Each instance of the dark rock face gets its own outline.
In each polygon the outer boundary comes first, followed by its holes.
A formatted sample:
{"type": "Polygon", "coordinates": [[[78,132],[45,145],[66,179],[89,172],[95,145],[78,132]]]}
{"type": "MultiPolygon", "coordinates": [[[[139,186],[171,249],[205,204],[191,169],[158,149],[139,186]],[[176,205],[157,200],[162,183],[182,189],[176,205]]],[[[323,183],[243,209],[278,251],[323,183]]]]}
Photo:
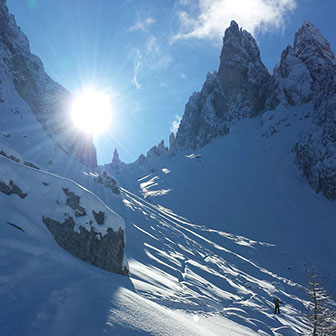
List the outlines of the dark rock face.
{"type": "Polygon", "coordinates": [[[22,200],[23,199],[27,196],[27,193],[23,193],[21,189],[11,180],[10,180],[8,185],[2,181],[0,181],[0,192],[5,193],[3,194],[10,195],[15,194],[19,196],[22,200]]]}
{"type": "Polygon", "coordinates": [[[280,63],[275,72],[275,77],[279,83],[276,95],[279,102],[284,101],[284,96],[288,104],[295,106],[311,102],[314,107],[309,120],[310,124],[303,131],[294,148],[295,156],[295,162],[316,192],[322,192],[328,199],[336,199],[336,73],[336,60],[328,42],[317,29],[310,22],[305,22],[295,36],[293,48],[289,47],[284,51],[280,63]]]}
{"type": "MultiPolygon", "coordinates": [[[[26,101],[36,118],[42,125],[49,135],[55,138],[56,141],[64,145],[79,159],[84,163],[91,167],[96,167],[97,163],[96,156],[96,152],[91,138],[73,127],[69,117],[69,113],[72,99],[71,94],[61,86],[52,80],[45,72],[41,60],[30,52],[30,48],[28,40],[17,25],[13,16],[9,14],[5,1],[0,1],[0,54],[6,57],[0,57],[0,66],[7,72],[7,76],[10,77],[18,94],[26,101]]],[[[1,98],[6,101],[6,96],[1,98]]]]}
{"type": "Polygon", "coordinates": [[[96,224],[102,225],[104,224],[105,214],[104,212],[100,211],[98,213],[93,210],[92,211],[92,212],[94,216],[95,220],[98,223],[96,224]]]}
{"type": "Polygon", "coordinates": [[[107,174],[105,170],[102,175],[98,175],[96,179],[95,180],[97,183],[102,184],[107,188],[111,189],[114,194],[119,195],[120,195],[120,188],[118,184],[117,180],[107,174]]]}
{"type": "Polygon", "coordinates": [[[70,192],[67,188],[63,188],[63,190],[67,197],[66,202],[67,205],[70,206],[73,210],[77,210],[75,212],[75,216],[77,217],[81,217],[86,215],[86,212],[84,208],[80,206],[80,197],[76,195],[72,192],[70,192]]]}
{"type": "Polygon", "coordinates": [[[40,170],[40,168],[34,164],[30,162],[26,161],[25,160],[24,165],[25,165],[32,168],[39,170],[40,170]]]}
{"type": "Polygon", "coordinates": [[[128,275],[128,269],[123,266],[124,248],[124,232],[120,229],[115,233],[110,227],[107,232],[103,237],[100,233],[96,233],[93,228],[89,231],[82,227],[79,228],[80,232],[79,233],[74,231],[75,223],[72,217],[68,216],[63,223],[61,223],[50,218],[42,217],[43,222],[48,228],[54,237],[57,243],[64,249],[73,255],[86,262],[106,270],[124,275],[128,275]]]}
{"type": "Polygon", "coordinates": [[[260,58],[260,53],[255,41],[249,33],[243,30],[233,21],[225,33],[218,72],[209,73],[203,86],[201,92],[197,92],[192,95],[186,105],[184,115],[172,146],[173,151],[190,147],[194,148],[201,147],[207,144],[214,138],[219,135],[225,135],[229,133],[230,125],[234,122],[246,118],[254,117],[263,110],[268,94],[269,86],[271,77],[260,58]]]}
{"type": "Polygon", "coordinates": [[[270,89],[271,93],[266,104],[266,110],[273,110],[281,104],[285,105],[286,107],[304,104],[309,102],[312,100],[313,96],[312,86],[313,80],[307,66],[296,56],[293,48],[289,46],[282,52],[280,63],[276,65],[272,78],[270,89]]]}

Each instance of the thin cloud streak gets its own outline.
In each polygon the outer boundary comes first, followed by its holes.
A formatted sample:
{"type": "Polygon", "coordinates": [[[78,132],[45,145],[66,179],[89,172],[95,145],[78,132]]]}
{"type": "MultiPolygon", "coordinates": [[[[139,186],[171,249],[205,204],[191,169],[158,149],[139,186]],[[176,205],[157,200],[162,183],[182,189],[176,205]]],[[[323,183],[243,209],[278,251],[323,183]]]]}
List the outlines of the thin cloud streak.
{"type": "Polygon", "coordinates": [[[131,32],[134,31],[146,31],[149,26],[155,22],[156,21],[152,18],[146,18],[145,20],[141,21],[139,21],[134,25],[127,30],[131,32]]]}
{"type": "Polygon", "coordinates": [[[199,38],[217,40],[222,38],[225,30],[230,24],[231,20],[236,20],[240,26],[252,33],[283,29],[285,24],[285,17],[296,8],[296,4],[297,0],[227,0],[198,0],[198,11],[192,10],[192,3],[187,0],[179,3],[186,8],[177,12],[181,23],[181,28],[179,33],[173,37],[171,43],[179,39],[199,38]]]}
{"type": "Polygon", "coordinates": [[[133,84],[135,85],[136,89],[141,89],[141,84],[139,84],[137,77],[138,77],[138,73],[142,63],[141,62],[142,56],[138,50],[136,52],[136,56],[134,62],[134,75],[132,81],[133,84]]]}

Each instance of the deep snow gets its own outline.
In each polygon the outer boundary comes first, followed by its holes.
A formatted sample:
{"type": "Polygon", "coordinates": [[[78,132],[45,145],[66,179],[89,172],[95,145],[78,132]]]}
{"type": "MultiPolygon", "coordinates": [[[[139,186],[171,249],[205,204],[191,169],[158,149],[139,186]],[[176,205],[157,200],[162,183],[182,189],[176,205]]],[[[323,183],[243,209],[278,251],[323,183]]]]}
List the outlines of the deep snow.
{"type": "MultiPolygon", "coordinates": [[[[304,319],[306,297],[303,291],[310,267],[314,264],[325,278],[324,282],[330,291],[335,292],[336,274],[335,269],[336,255],[333,245],[335,234],[334,220],[336,213],[335,203],[314,192],[295,167],[289,149],[298,126],[293,113],[290,126],[284,123],[280,125],[281,131],[269,137],[259,118],[241,122],[234,127],[230,135],[215,139],[212,143],[196,152],[187,151],[171,157],[166,153],[143,164],[134,164],[114,173],[122,187],[122,202],[108,190],[97,184],[80,170],[76,178],[124,219],[126,228],[126,249],[130,270],[129,278],[106,272],[79,260],[59,248],[41,221],[30,220],[26,209],[21,215],[26,221],[27,231],[23,232],[3,221],[5,213],[11,212],[13,204],[20,204],[18,196],[0,194],[2,208],[0,244],[0,295],[1,299],[0,326],[3,335],[267,335],[307,335],[307,326],[304,319]],[[274,316],[272,300],[276,295],[283,303],[280,316],[274,316]],[[45,233],[41,235],[30,234],[37,231],[45,233]]],[[[21,165],[20,170],[33,170],[21,165]]],[[[16,163],[10,163],[14,171],[16,163]]],[[[36,212],[32,205],[31,214],[36,212]]]]}

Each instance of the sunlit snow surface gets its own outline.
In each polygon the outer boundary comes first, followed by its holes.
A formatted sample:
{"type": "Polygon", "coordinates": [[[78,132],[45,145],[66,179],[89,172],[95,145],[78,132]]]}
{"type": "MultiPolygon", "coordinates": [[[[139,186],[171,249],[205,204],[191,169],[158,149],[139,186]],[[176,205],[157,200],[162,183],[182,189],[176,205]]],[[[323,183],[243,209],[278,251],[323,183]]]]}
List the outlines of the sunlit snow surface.
{"type": "MultiPolygon", "coordinates": [[[[173,157],[167,155],[149,161],[143,165],[136,164],[115,174],[122,186],[123,204],[115,201],[111,195],[92,183],[88,188],[124,219],[126,226],[126,250],[131,273],[129,278],[106,272],[78,260],[59,248],[40,222],[31,220],[25,224],[46,233],[37,236],[23,232],[1,221],[0,228],[0,325],[1,335],[208,335],[306,335],[308,331],[304,318],[306,296],[303,291],[309,268],[313,264],[324,274],[327,287],[335,291],[335,268],[336,261],[334,245],[336,208],[335,203],[315,194],[296,169],[290,152],[293,128],[285,126],[281,136],[264,137],[258,119],[243,122],[226,137],[218,138],[197,153],[185,152],[173,157]],[[283,303],[280,316],[274,316],[272,300],[276,295],[283,303]]],[[[14,205],[18,209],[21,201],[16,195],[6,196],[0,192],[0,202],[6,201],[7,208],[14,205]]],[[[80,174],[76,181],[87,182],[80,174]]]]}

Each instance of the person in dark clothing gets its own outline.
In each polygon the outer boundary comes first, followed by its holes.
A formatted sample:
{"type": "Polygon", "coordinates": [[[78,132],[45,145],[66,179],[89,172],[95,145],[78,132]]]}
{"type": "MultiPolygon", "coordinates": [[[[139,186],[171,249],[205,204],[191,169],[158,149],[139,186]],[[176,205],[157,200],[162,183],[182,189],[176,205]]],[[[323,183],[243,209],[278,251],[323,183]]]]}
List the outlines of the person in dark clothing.
{"type": "Polygon", "coordinates": [[[282,305],[282,301],[281,303],[278,298],[276,298],[272,301],[274,301],[275,309],[274,314],[280,314],[280,302],[282,305]]]}

